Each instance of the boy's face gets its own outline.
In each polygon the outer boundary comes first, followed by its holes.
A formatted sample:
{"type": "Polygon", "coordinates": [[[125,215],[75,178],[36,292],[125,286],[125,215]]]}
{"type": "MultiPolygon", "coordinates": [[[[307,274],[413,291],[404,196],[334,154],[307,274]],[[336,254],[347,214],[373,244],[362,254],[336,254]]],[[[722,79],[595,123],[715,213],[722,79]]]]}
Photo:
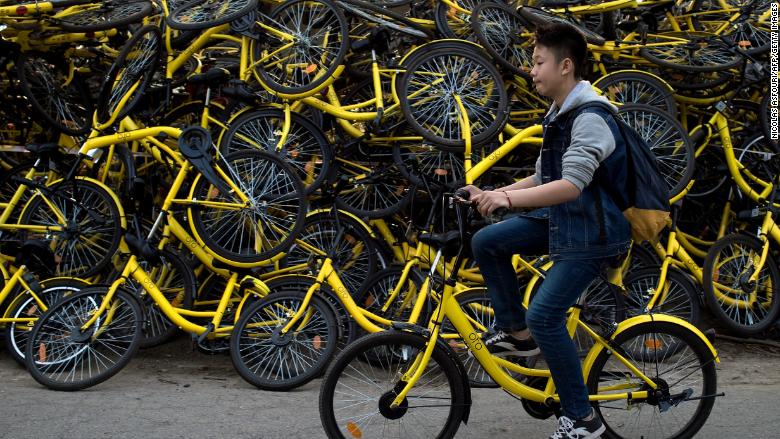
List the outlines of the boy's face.
{"type": "Polygon", "coordinates": [[[562,89],[571,70],[571,60],[568,58],[558,61],[553,51],[546,47],[541,45],[536,45],[533,52],[533,59],[534,65],[530,73],[537,91],[540,95],[548,97],[554,97],[558,91],[562,89]]]}

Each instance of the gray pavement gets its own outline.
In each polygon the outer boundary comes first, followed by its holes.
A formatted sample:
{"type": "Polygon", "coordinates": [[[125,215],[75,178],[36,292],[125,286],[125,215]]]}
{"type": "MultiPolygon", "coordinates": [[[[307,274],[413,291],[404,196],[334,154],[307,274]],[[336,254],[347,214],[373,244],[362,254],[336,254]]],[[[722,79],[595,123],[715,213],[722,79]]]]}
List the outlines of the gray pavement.
{"type": "MultiPolygon", "coordinates": [[[[140,352],[123,371],[109,381],[85,391],[73,393],[54,392],[41,387],[4,352],[0,352],[0,437],[7,438],[281,438],[324,438],[320,425],[317,404],[319,381],[315,381],[297,390],[285,393],[273,393],[260,391],[246,383],[234,372],[228,356],[210,356],[191,351],[188,339],[182,339],[168,345],[140,352]]],[[[780,350],[752,345],[742,345],[721,341],[717,345],[722,357],[718,378],[719,389],[727,395],[718,399],[712,414],[699,436],[709,438],[780,438],[780,350]]],[[[469,425],[461,428],[458,438],[546,438],[556,426],[553,419],[542,421],[528,417],[518,402],[504,392],[494,389],[475,389],[473,393],[474,404],[469,425]]]]}

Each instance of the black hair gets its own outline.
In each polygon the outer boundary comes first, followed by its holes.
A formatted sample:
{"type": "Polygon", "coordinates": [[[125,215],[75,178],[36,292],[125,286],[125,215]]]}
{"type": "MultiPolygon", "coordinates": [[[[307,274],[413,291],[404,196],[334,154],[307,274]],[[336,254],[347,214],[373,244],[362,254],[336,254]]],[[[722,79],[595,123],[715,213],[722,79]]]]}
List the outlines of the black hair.
{"type": "Polygon", "coordinates": [[[555,55],[557,62],[561,62],[564,58],[571,58],[573,65],[575,79],[582,79],[585,70],[587,59],[587,43],[583,34],[574,26],[567,23],[559,22],[552,22],[538,26],[535,31],[535,44],[549,48],[555,55]]]}

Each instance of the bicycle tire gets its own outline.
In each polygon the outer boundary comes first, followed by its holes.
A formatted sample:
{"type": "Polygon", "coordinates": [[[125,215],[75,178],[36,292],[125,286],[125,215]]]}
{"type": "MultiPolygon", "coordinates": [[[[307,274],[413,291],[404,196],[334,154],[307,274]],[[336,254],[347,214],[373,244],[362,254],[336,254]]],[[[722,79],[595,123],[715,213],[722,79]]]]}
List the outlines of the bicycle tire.
{"type": "Polygon", "coordinates": [[[307,64],[305,68],[301,66],[288,66],[286,59],[293,56],[299,57],[306,48],[298,41],[290,47],[288,41],[267,33],[262,41],[254,43],[250,51],[255,75],[259,82],[271,92],[283,96],[288,95],[297,96],[314,94],[332,81],[338,67],[342,65],[348,51],[349,39],[347,21],[340,9],[329,0],[290,0],[279,5],[271,11],[269,15],[262,18],[283,27],[289,32],[307,35],[312,32],[316,35],[328,35],[327,44],[327,57],[323,56],[324,49],[318,47],[318,56],[306,55],[307,64]],[[275,54],[279,56],[269,58],[265,64],[259,60],[266,58],[263,53],[275,54]],[[335,31],[329,28],[335,26],[335,31]]]}
{"type": "MultiPolygon", "coordinates": [[[[90,337],[90,331],[83,335],[79,329],[99,307],[107,290],[106,286],[87,288],[78,293],[74,294],[53,306],[39,318],[30,335],[25,354],[25,364],[32,377],[39,383],[53,390],[72,391],[91,387],[107,380],[123,369],[138,350],[141,333],[140,324],[143,318],[140,306],[132,295],[122,290],[117,291],[113,299],[116,307],[108,325],[93,327],[94,334],[90,337]],[[98,343],[106,344],[109,339],[111,347],[101,353],[99,364],[92,364],[92,357],[99,358],[96,354],[87,356],[89,375],[95,370],[99,372],[83,379],[84,369],[77,375],[74,368],[83,367],[83,353],[99,347],[98,343]],[[74,350],[65,352],[65,358],[49,357],[52,353],[57,354],[61,352],[50,351],[48,345],[51,341],[73,345],[74,350]],[[72,365],[73,371],[64,375],[60,371],[72,365]],[[119,353],[121,345],[124,349],[119,353]],[[86,341],[79,341],[85,337],[86,341]]],[[[100,325],[104,322],[99,318],[95,324],[100,325]]]]}
{"type": "Polygon", "coordinates": [[[612,101],[627,104],[635,103],[648,105],[663,109],[670,115],[676,118],[678,114],[678,107],[674,95],[674,89],[667,83],[661,79],[647,73],[639,71],[616,71],[603,76],[592,84],[601,90],[607,98],[612,101]]]}
{"type": "Polygon", "coordinates": [[[173,9],[166,18],[166,23],[173,29],[186,31],[207,29],[231,22],[246,15],[257,7],[258,0],[195,0],[183,4],[173,9]]]}
{"type": "MultiPolygon", "coordinates": [[[[336,419],[333,399],[336,393],[341,375],[348,367],[371,365],[359,358],[362,353],[369,351],[387,352],[388,367],[392,367],[397,359],[400,368],[403,360],[403,353],[407,351],[413,352],[423,350],[428,340],[416,334],[397,331],[384,331],[366,336],[352,344],[338,355],[326,373],[320,389],[319,404],[320,418],[325,432],[329,438],[355,437],[359,432],[362,437],[362,428],[366,428],[373,422],[369,422],[362,426],[360,420],[346,422],[343,410],[339,410],[340,423],[336,419]],[[401,351],[400,355],[393,354],[401,351]]],[[[461,422],[468,403],[468,384],[463,380],[462,371],[453,355],[441,344],[437,344],[431,357],[431,371],[441,370],[442,379],[435,381],[447,389],[442,391],[442,397],[431,399],[441,404],[447,398],[451,403],[447,418],[441,428],[435,428],[418,426],[428,437],[449,438],[454,436],[461,422]]],[[[389,411],[389,402],[398,383],[397,370],[389,372],[386,387],[374,382],[370,382],[372,389],[365,391],[360,399],[365,401],[375,411],[381,399],[386,416],[379,410],[379,417],[375,425],[380,426],[383,419],[392,418],[402,420],[407,410],[389,411]],[[373,398],[373,394],[378,389],[384,394],[373,398]]],[[[409,437],[394,426],[389,431],[399,430],[398,438],[409,437]]],[[[432,382],[437,376],[432,374],[432,382]]],[[[421,381],[420,387],[426,383],[421,381]]],[[[355,386],[350,386],[355,392],[355,386]]],[[[427,421],[432,420],[426,416],[427,421]]],[[[372,376],[377,377],[376,372],[372,376]]]]}
{"type": "Polygon", "coordinates": [[[486,57],[479,47],[469,43],[453,41],[441,41],[427,44],[424,50],[417,51],[404,61],[405,72],[401,75],[398,88],[399,103],[409,126],[416,132],[439,147],[462,151],[465,145],[462,134],[458,107],[453,95],[463,92],[466,87],[472,85],[468,99],[463,99],[463,104],[469,114],[473,146],[479,146],[491,140],[503,129],[509,116],[507,92],[500,72],[486,57]],[[443,76],[433,89],[431,75],[443,76]],[[443,69],[437,72],[428,71],[427,63],[434,70],[443,69]],[[473,68],[465,68],[468,63],[473,68]],[[442,108],[434,108],[431,103],[442,108]],[[432,115],[428,115],[427,108],[432,115]]]}
{"type": "MultiPolygon", "coordinates": [[[[329,284],[323,283],[317,286],[320,297],[330,305],[336,319],[339,331],[336,352],[339,352],[359,337],[359,327],[355,320],[347,310],[339,297],[332,289],[329,284]]],[[[316,282],[316,277],[309,275],[283,275],[270,279],[265,282],[271,292],[307,292],[310,287],[316,282]]]]}
{"type": "MultiPolygon", "coordinates": [[[[638,368],[662,385],[658,398],[670,399],[671,393],[668,388],[677,385],[701,369],[701,377],[697,376],[684,383],[696,386],[696,379],[700,378],[701,391],[690,395],[691,401],[681,401],[669,407],[669,411],[681,412],[680,405],[697,404],[690,420],[677,431],[670,432],[666,425],[644,425],[655,420],[662,422],[680,418],[680,416],[659,416],[659,407],[657,402],[646,403],[649,410],[630,409],[646,402],[636,398],[625,409],[629,416],[636,416],[633,420],[619,419],[621,407],[608,401],[592,401],[594,408],[607,428],[602,437],[612,439],[642,436],[649,432],[661,432],[661,438],[691,438],[699,431],[711,413],[717,391],[717,375],[713,353],[703,340],[691,330],[675,323],[653,321],[641,323],[625,330],[614,337],[609,349],[602,349],[594,361],[586,381],[590,395],[597,394],[600,385],[609,387],[610,382],[618,384],[617,392],[627,392],[639,385],[640,380],[612,355],[613,349],[631,361],[634,356],[632,363],[655,363],[647,365],[639,364],[638,368]],[[672,378],[667,375],[672,373],[681,365],[659,366],[659,361],[664,362],[667,353],[671,361],[691,351],[681,366],[691,366],[672,378]],[[678,347],[672,351],[667,350],[661,355],[654,352],[670,342],[678,347]],[[636,427],[635,431],[628,433],[617,429],[636,427]],[[633,380],[637,381],[637,385],[631,386],[633,380]],[[667,377],[657,377],[656,373],[667,377]],[[604,407],[610,411],[604,412],[604,407]]],[[[681,399],[680,394],[674,394],[681,399]]]]}
{"type": "Polygon", "coordinates": [[[228,125],[228,129],[219,141],[219,149],[225,155],[245,149],[257,149],[276,154],[293,167],[298,175],[305,184],[305,191],[308,196],[318,190],[327,179],[334,157],[332,147],[322,130],[304,116],[294,112],[290,112],[289,133],[281,150],[277,150],[277,145],[281,138],[285,123],[284,111],[274,108],[266,108],[246,112],[228,125]]]}
{"type": "MultiPolygon", "coordinates": [[[[667,271],[666,284],[668,288],[664,302],[658,302],[650,312],[668,314],[682,319],[696,326],[700,320],[700,296],[696,287],[690,279],[683,273],[676,269],[671,268],[667,271]]],[[[645,309],[651,298],[648,294],[648,290],[657,288],[660,277],[660,266],[655,267],[648,267],[632,272],[625,277],[624,284],[626,295],[625,300],[628,318],[645,313],[645,309]]]]}
{"type": "Polygon", "coordinates": [[[409,204],[415,194],[415,187],[403,177],[397,166],[393,162],[389,153],[368,151],[376,145],[358,144],[344,150],[338,154],[339,160],[334,163],[338,165],[333,171],[333,180],[342,179],[340,192],[336,195],[335,204],[338,208],[362,218],[374,219],[379,218],[385,218],[400,212],[403,208],[409,204]]]}
{"type": "MultiPolygon", "coordinates": [[[[389,267],[375,273],[368,278],[365,284],[357,293],[354,300],[360,306],[367,311],[391,321],[408,321],[412,310],[408,306],[414,306],[419,294],[424,280],[419,272],[415,269],[410,270],[406,283],[406,289],[402,289],[392,304],[385,310],[383,306],[388,298],[390,293],[398,284],[404,267],[400,265],[392,265],[389,267]],[[397,305],[407,304],[406,309],[397,305]],[[413,297],[406,297],[410,292],[413,297]]],[[[426,299],[419,319],[416,323],[422,325],[427,323],[427,314],[430,310],[426,299]]]]}
{"type": "Polygon", "coordinates": [[[280,260],[280,267],[288,267],[305,263],[311,259],[312,251],[303,245],[304,243],[327,253],[333,251],[335,256],[332,260],[333,267],[350,293],[355,294],[368,283],[368,279],[377,271],[376,249],[370,233],[365,226],[351,216],[337,211],[335,216],[330,209],[316,213],[307,215],[303,228],[293,244],[287,251],[285,257],[280,260]],[[342,235],[338,248],[335,241],[341,230],[342,235]],[[336,224],[337,218],[341,227],[339,231],[336,224]]]}
{"type": "Polygon", "coordinates": [[[524,6],[518,9],[518,13],[530,23],[539,26],[547,23],[560,22],[574,26],[582,33],[588,43],[598,46],[604,45],[606,41],[602,36],[595,32],[588,29],[577,19],[573,17],[559,15],[534,7],[524,6]]]}
{"type": "MultiPolygon", "coordinates": [[[[45,301],[48,307],[54,304],[89,285],[86,281],[75,278],[54,278],[39,282],[42,288],[41,293],[36,293],[40,299],[45,301]]],[[[25,366],[24,355],[30,331],[33,325],[11,322],[6,325],[4,334],[6,349],[12,358],[21,366],[25,366]],[[27,326],[23,329],[18,329],[17,326],[27,326]]],[[[11,302],[8,307],[7,314],[12,318],[30,318],[39,317],[42,313],[34,298],[25,291],[21,291],[11,302]]]]}
{"type": "Polygon", "coordinates": [[[154,9],[151,2],[144,0],[132,0],[119,2],[98,2],[92,7],[67,15],[53,17],[62,29],[68,32],[82,33],[95,32],[127,27],[132,24],[138,23],[144,18],[151,14],[154,9]]]}
{"type": "MultiPolygon", "coordinates": [[[[212,208],[197,204],[188,206],[189,216],[194,226],[193,231],[209,250],[224,259],[226,263],[257,264],[267,261],[287,250],[296,238],[304,224],[307,205],[303,184],[289,165],[276,155],[261,150],[247,150],[231,153],[217,163],[239,188],[250,193],[244,194],[250,198],[250,205],[239,210],[212,208]],[[270,232],[273,236],[265,236],[270,232]],[[222,235],[216,236],[219,231],[222,235]]],[[[211,185],[206,178],[199,176],[193,184],[192,197],[196,200],[217,200],[235,204],[238,198],[234,195],[222,193],[211,185]]]]}
{"type": "Polygon", "coordinates": [[[151,24],[138,29],[124,45],[108,72],[100,90],[95,118],[98,123],[105,124],[111,121],[120,121],[131,112],[142,99],[152,80],[160,60],[163,47],[162,33],[159,27],[151,24]],[[129,92],[130,94],[121,109],[117,107],[129,92]],[[131,88],[137,84],[136,89],[131,88]]]}
{"type": "Polygon", "coordinates": [[[380,25],[404,34],[423,39],[432,37],[430,30],[410,19],[386,6],[381,5],[360,0],[336,0],[336,3],[341,5],[343,9],[357,15],[365,20],[373,21],[380,25]],[[363,14],[357,13],[357,11],[363,11],[363,14]],[[375,15],[364,12],[369,11],[375,15]],[[344,5],[351,5],[352,8],[344,5]]]}
{"type": "Polygon", "coordinates": [[[522,37],[522,32],[527,32],[528,24],[525,19],[506,4],[491,2],[485,2],[477,5],[472,11],[470,23],[477,40],[499,65],[510,72],[521,76],[527,80],[531,79],[530,72],[533,67],[533,44],[531,38],[522,37]],[[517,45],[524,45],[525,49],[519,49],[517,45]]]}
{"type": "Polygon", "coordinates": [[[49,61],[47,55],[30,53],[21,53],[17,62],[16,71],[20,88],[29,101],[35,111],[58,130],[66,134],[74,136],[82,135],[88,132],[91,127],[93,110],[90,92],[77,73],[67,86],[68,72],[55,61],[49,61]]]}
{"type": "Polygon", "coordinates": [[[655,35],[646,42],[654,45],[640,48],[639,55],[661,68],[694,72],[713,72],[726,70],[737,67],[742,61],[742,56],[736,52],[732,51],[730,47],[716,36],[705,32],[668,32],[655,35]],[[669,37],[688,40],[685,44],[670,42],[667,46],[662,45],[662,41],[654,41],[669,37]],[[704,65],[705,57],[709,57],[710,62],[704,65]]]}
{"type": "MultiPolygon", "coordinates": [[[[89,180],[78,179],[74,181],[61,181],[50,186],[47,195],[52,203],[64,213],[69,222],[66,230],[58,232],[51,231],[45,232],[22,231],[23,240],[38,239],[51,243],[57,241],[53,251],[60,260],[56,269],[58,275],[87,278],[100,273],[110,262],[118,248],[123,234],[120,209],[111,195],[99,185],[89,180]],[[83,247],[90,243],[92,247],[83,247]],[[77,259],[79,253],[83,254],[77,259]]],[[[37,194],[32,197],[20,215],[19,224],[36,225],[61,225],[55,214],[51,212],[47,201],[37,194]]]]}
{"type": "Polygon", "coordinates": [[[770,252],[767,258],[759,280],[766,278],[769,285],[760,285],[752,286],[742,279],[746,273],[744,267],[736,266],[732,269],[734,274],[730,277],[732,281],[729,287],[738,290],[736,298],[734,293],[720,292],[716,294],[714,283],[723,281],[730,273],[723,273],[723,264],[719,264],[721,252],[732,246],[740,247],[740,254],[734,252],[731,261],[738,263],[743,262],[754,264],[754,256],[744,256],[745,249],[754,255],[761,255],[762,243],[754,237],[741,233],[735,233],[721,238],[710,247],[703,265],[703,282],[705,302],[712,313],[726,328],[741,336],[753,336],[761,333],[773,325],[780,314],[780,301],[777,297],[777,285],[780,285],[780,270],[770,252]],[[755,303],[751,305],[749,296],[754,288],[758,288],[755,303]],[[748,301],[744,310],[739,306],[748,301]],[[726,299],[731,299],[735,304],[729,304],[726,299]]]}
{"type": "Polygon", "coordinates": [[[676,118],[663,111],[656,108],[641,104],[626,104],[619,109],[618,116],[627,124],[639,132],[642,137],[648,144],[657,159],[658,168],[667,183],[670,199],[675,197],[685,189],[693,176],[695,165],[695,151],[687,132],[676,118]]]}
{"type": "Polygon", "coordinates": [[[306,326],[285,335],[280,335],[279,331],[304,301],[305,293],[299,292],[279,292],[267,296],[253,304],[249,309],[243,312],[231,335],[231,359],[236,370],[246,381],[263,390],[284,391],[302,386],[321,374],[331,360],[336,348],[338,336],[337,322],[329,304],[319,297],[313,296],[308,305],[313,314],[304,319],[306,326]],[[256,336],[244,335],[249,324],[253,324],[256,336]],[[295,365],[295,355],[303,356],[305,351],[313,356],[306,359],[299,358],[300,363],[295,365]],[[275,319],[275,323],[270,321],[267,328],[263,327],[263,316],[275,319]],[[247,363],[248,358],[241,355],[247,352],[258,362],[247,363]],[[288,364],[285,371],[285,361],[289,358],[294,370],[288,364]],[[298,348],[298,352],[292,353],[294,347],[298,348]],[[275,360],[267,361],[267,355],[275,360]]]}
{"type": "Polygon", "coordinates": [[[470,24],[470,13],[476,5],[485,0],[460,0],[456,2],[465,10],[470,12],[468,14],[450,7],[449,5],[441,1],[437,1],[434,11],[434,21],[438,32],[443,38],[450,39],[460,39],[468,41],[476,42],[476,37],[470,24]]]}

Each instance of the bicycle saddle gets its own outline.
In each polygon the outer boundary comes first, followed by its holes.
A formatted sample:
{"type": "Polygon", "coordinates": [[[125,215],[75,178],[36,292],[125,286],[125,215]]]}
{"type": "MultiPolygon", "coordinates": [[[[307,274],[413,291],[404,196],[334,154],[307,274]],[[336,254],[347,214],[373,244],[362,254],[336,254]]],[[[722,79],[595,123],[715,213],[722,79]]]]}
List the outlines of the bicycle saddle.
{"type": "Polygon", "coordinates": [[[423,232],[418,236],[418,240],[437,249],[442,249],[443,252],[448,253],[451,251],[457,251],[461,239],[459,231],[455,230],[443,233],[433,233],[423,232]]]}
{"type": "Polygon", "coordinates": [[[25,148],[30,152],[36,154],[45,154],[59,151],[59,145],[56,143],[42,143],[40,144],[33,143],[25,145],[25,148]]]}
{"type": "Polygon", "coordinates": [[[147,240],[130,233],[127,233],[124,238],[127,245],[133,254],[143,260],[154,263],[159,263],[159,256],[157,250],[150,245],[147,240]]]}

